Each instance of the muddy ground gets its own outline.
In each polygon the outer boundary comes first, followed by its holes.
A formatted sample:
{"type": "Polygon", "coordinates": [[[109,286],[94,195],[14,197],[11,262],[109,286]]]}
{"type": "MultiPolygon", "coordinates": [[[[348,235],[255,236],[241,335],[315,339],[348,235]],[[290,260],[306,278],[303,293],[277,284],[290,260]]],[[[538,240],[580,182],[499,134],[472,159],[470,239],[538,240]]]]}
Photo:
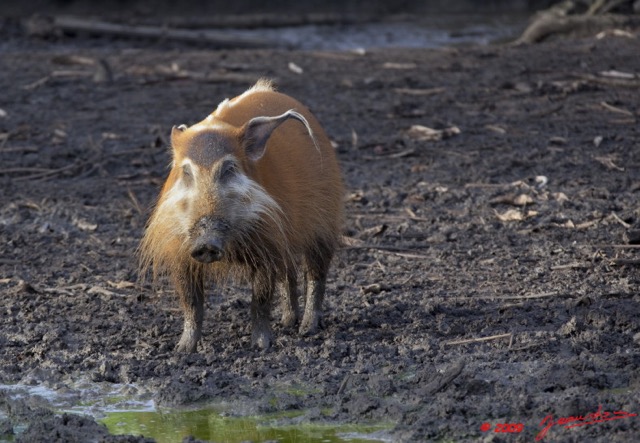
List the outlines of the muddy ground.
{"type": "MultiPolygon", "coordinates": [[[[250,404],[253,412],[303,410],[305,420],[315,422],[391,422],[393,441],[532,441],[549,413],[556,419],[598,411],[640,413],[640,281],[638,249],[629,244],[640,217],[640,56],[639,39],[610,36],[519,47],[491,46],[431,50],[373,49],[363,54],[274,50],[218,51],[168,44],[77,38],[40,40],[26,38],[10,26],[4,26],[0,63],[0,367],[0,382],[42,385],[62,392],[79,379],[143,386],[159,405],[186,405],[208,401],[250,404]],[[275,326],[275,345],[264,353],[250,348],[249,293],[243,285],[208,294],[203,339],[196,355],[173,354],[183,324],[172,288],[139,280],[135,253],[149,209],[168,170],[167,138],[172,125],[198,122],[224,98],[237,95],[262,76],[275,79],[279,89],[309,104],[334,140],[348,190],[345,197],[347,245],[336,255],[329,281],[324,330],[305,339],[275,326]],[[421,140],[413,124],[438,129],[457,127],[460,133],[438,140],[421,140]],[[494,433],[498,423],[522,423],[521,433],[494,433]],[[636,74],[630,78],[609,71],[636,74]]],[[[55,416],[35,400],[15,400],[1,393],[3,438],[10,438],[16,423],[28,426],[16,441],[82,441],[106,437],[106,431],[90,419],[55,416]]],[[[640,434],[640,417],[630,417],[569,429],[555,425],[544,440],[622,442],[640,434]]]]}

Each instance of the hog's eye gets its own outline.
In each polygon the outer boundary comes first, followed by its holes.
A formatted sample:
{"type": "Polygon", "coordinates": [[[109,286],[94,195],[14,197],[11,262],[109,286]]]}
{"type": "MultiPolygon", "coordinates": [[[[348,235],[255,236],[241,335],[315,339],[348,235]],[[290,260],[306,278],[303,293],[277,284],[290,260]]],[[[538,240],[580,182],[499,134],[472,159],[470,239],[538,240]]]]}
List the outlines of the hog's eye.
{"type": "Polygon", "coordinates": [[[184,181],[188,184],[192,183],[193,179],[193,173],[191,168],[189,164],[186,164],[182,166],[182,176],[184,181]]]}
{"type": "Polygon", "coordinates": [[[221,166],[219,172],[219,180],[227,180],[234,176],[237,171],[237,167],[236,163],[230,160],[225,160],[221,166]]]}

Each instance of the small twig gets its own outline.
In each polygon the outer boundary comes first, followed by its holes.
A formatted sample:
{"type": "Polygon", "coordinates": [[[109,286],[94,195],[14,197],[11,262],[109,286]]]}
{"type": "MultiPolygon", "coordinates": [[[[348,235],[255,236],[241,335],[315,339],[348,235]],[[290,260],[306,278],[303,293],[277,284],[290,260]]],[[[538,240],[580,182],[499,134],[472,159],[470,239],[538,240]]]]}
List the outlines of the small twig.
{"type": "Polygon", "coordinates": [[[592,266],[587,264],[579,263],[570,263],[568,264],[552,266],[551,265],[550,270],[559,270],[574,269],[589,268],[592,266]]]}
{"type": "Polygon", "coordinates": [[[564,103],[561,103],[561,104],[545,109],[540,110],[536,112],[531,113],[530,116],[532,117],[536,117],[536,118],[545,116],[556,113],[556,112],[560,110],[564,107],[564,103]]]}
{"type": "Polygon", "coordinates": [[[607,103],[603,101],[599,104],[607,110],[616,113],[622,114],[627,116],[634,117],[634,115],[631,111],[611,105],[607,103]]]}
{"type": "Polygon", "coordinates": [[[602,245],[585,245],[588,246],[599,248],[608,248],[629,249],[638,249],[640,248],[640,244],[633,244],[629,245],[619,244],[606,244],[602,245]]]}
{"type": "Polygon", "coordinates": [[[22,263],[21,261],[12,259],[4,258],[0,258],[0,265],[16,265],[22,263]]]}
{"type": "Polygon", "coordinates": [[[4,175],[8,174],[28,172],[48,172],[52,171],[52,170],[48,168],[30,167],[16,167],[12,168],[0,169],[0,175],[4,175]]]}
{"type": "Polygon", "coordinates": [[[577,73],[574,76],[594,83],[603,84],[608,86],[625,87],[636,89],[636,88],[640,87],[640,80],[629,80],[618,78],[603,77],[599,77],[587,74],[577,73]]]}
{"type": "Polygon", "coordinates": [[[484,183],[469,183],[465,184],[465,188],[501,188],[516,187],[523,186],[527,188],[531,187],[521,180],[517,180],[517,181],[509,183],[498,184],[484,183]]]}
{"type": "Polygon", "coordinates": [[[394,88],[394,92],[401,94],[417,96],[428,96],[440,93],[447,89],[443,87],[436,87],[438,88],[422,89],[400,88],[394,88]]]}
{"type": "Polygon", "coordinates": [[[337,392],[337,395],[340,396],[345,392],[345,389],[351,377],[351,374],[347,374],[344,378],[340,385],[340,386],[337,392]]]}
{"type": "Polygon", "coordinates": [[[444,345],[456,345],[472,343],[482,342],[501,339],[504,338],[510,338],[510,346],[513,338],[513,333],[507,333],[505,334],[501,334],[492,336],[475,338],[462,340],[453,341],[445,342],[444,345]]]}
{"type": "Polygon", "coordinates": [[[41,86],[48,82],[50,78],[48,75],[44,77],[26,85],[22,86],[23,89],[26,90],[30,91],[36,89],[41,86]]]}
{"type": "Polygon", "coordinates": [[[422,221],[426,222],[430,221],[429,219],[417,216],[413,210],[407,207],[405,210],[409,216],[410,219],[416,221],[422,221]]]}
{"type": "Polygon", "coordinates": [[[20,152],[31,153],[38,152],[38,148],[34,147],[35,146],[15,147],[11,147],[5,148],[4,145],[6,140],[5,138],[0,147],[0,153],[20,152]]]}
{"type": "Polygon", "coordinates": [[[13,179],[16,181],[22,181],[43,179],[55,175],[57,175],[68,170],[81,166],[84,162],[74,162],[74,163],[61,168],[57,169],[44,170],[43,172],[30,175],[26,176],[16,177],[13,179]]]}
{"type": "Polygon", "coordinates": [[[374,156],[362,156],[363,159],[368,160],[376,160],[387,159],[402,158],[410,156],[416,153],[415,149],[411,148],[408,149],[389,154],[382,154],[374,156]]]}
{"type": "Polygon", "coordinates": [[[614,212],[612,212],[610,216],[624,227],[628,229],[631,228],[632,225],[628,223],[627,223],[623,220],[614,212]]]}
{"type": "Polygon", "coordinates": [[[477,296],[465,297],[447,298],[447,300],[465,301],[474,300],[504,301],[523,300],[535,299],[546,298],[555,296],[562,297],[568,297],[568,295],[560,294],[556,292],[550,292],[546,293],[518,296],[477,296]]]}
{"type": "Polygon", "coordinates": [[[127,191],[129,197],[133,205],[140,215],[141,215],[145,214],[137,198],[131,189],[132,188],[128,188],[127,191]]]}
{"type": "Polygon", "coordinates": [[[426,259],[430,257],[422,254],[418,254],[412,253],[410,249],[407,249],[389,246],[361,245],[356,246],[348,246],[342,249],[347,250],[371,250],[403,257],[407,258],[426,259]]]}
{"type": "Polygon", "coordinates": [[[611,264],[616,265],[625,265],[636,266],[640,266],[640,259],[612,259],[611,264]]]}

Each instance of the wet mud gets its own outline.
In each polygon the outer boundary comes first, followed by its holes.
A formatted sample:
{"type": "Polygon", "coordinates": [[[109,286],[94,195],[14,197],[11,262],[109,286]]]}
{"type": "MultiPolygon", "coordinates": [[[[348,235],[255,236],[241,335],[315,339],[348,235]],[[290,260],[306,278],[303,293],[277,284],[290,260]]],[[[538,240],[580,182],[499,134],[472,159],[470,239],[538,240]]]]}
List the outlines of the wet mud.
{"type": "MultiPolygon", "coordinates": [[[[497,46],[432,49],[389,49],[352,52],[256,50],[225,51],[89,40],[29,40],[4,29],[7,39],[0,54],[0,273],[0,383],[42,386],[62,393],[81,378],[97,383],[132,384],[162,406],[190,406],[217,401],[250,406],[247,415],[302,411],[301,423],[392,423],[391,441],[531,441],[551,421],[599,412],[600,421],[572,428],[556,422],[544,437],[549,441],[627,442],[640,431],[640,357],[639,251],[631,242],[640,217],[640,60],[638,39],[610,36],[519,47],[497,46]],[[151,206],[169,169],[168,135],[173,124],[198,122],[222,100],[242,92],[260,77],[273,78],[279,89],[311,107],[335,143],[347,188],[345,244],[334,259],[328,285],[323,330],[307,338],[274,324],[274,346],[264,353],[250,348],[249,293],[246,285],[212,288],[207,293],[203,338],[195,355],[174,354],[182,326],[181,312],[171,286],[138,276],[135,253],[151,206]],[[520,432],[498,433],[503,423],[522,424],[520,432]]],[[[15,399],[4,389],[0,395],[0,438],[22,441],[147,441],[142,437],[109,435],[93,418],[56,414],[36,397],[15,399]]]]}

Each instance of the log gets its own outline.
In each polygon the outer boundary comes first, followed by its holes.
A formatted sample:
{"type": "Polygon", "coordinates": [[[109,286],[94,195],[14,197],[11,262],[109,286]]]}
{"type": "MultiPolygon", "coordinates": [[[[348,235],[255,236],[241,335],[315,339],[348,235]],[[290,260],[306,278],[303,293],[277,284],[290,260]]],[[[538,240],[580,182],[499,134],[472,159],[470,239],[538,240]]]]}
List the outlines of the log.
{"type": "Polygon", "coordinates": [[[636,27],[640,25],[640,17],[629,16],[614,14],[592,15],[559,16],[552,14],[541,14],[532,24],[527,27],[523,33],[514,43],[516,45],[536,43],[554,35],[561,34],[594,35],[606,29],[621,27],[636,27]]]}
{"type": "Polygon", "coordinates": [[[96,35],[102,35],[126,38],[142,38],[156,40],[168,40],[189,43],[207,44],[217,48],[264,48],[280,46],[277,42],[262,38],[251,38],[235,35],[231,32],[203,30],[196,30],[151,26],[142,26],[118,24],[97,20],[68,16],[57,16],[52,19],[52,29],[64,32],[83,32],[96,35]]]}
{"type": "MultiPolygon", "coordinates": [[[[270,28],[293,27],[311,25],[346,25],[364,23],[377,20],[377,16],[365,13],[357,14],[318,13],[298,14],[285,14],[266,13],[262,14],[220,15],[197,17],[190,17],[180,16],[163,18],[163,23],[172,28],[191,29],[224,29],[228,28],[241,29],[270,28]]],[[[147,21],[142,20],[139,24],[146,25],[152,25],[158,20],[154,18],[147,21]]]]}

